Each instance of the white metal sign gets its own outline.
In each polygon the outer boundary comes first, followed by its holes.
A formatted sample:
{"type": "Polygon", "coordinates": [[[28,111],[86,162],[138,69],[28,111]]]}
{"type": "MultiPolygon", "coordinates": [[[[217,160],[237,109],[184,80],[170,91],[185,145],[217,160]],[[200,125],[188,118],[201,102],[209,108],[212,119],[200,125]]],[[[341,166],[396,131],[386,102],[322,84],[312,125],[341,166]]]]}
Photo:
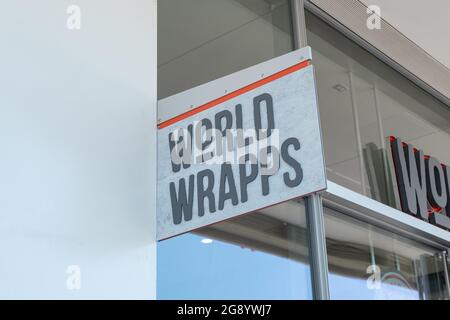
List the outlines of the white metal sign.
{"type": "Polygon", "coordinates": [[[324,190],[326,186],[326,181],[313,69],[310,63],[310,49],[306,48],[272,60],[165,99],[159,102],[160,121],[158,135],[158,179],[157,236],[159,240],[295,198],[324,190]],[[168,110],[184,110],[173,117],[168,110]],[[202,93],[208,97],[208,101],[202,100],[202,93]],[[236,82],[242,85],[236,89],[236,82]],[[271,73],[261,73],[262,69],[271,73]]]}

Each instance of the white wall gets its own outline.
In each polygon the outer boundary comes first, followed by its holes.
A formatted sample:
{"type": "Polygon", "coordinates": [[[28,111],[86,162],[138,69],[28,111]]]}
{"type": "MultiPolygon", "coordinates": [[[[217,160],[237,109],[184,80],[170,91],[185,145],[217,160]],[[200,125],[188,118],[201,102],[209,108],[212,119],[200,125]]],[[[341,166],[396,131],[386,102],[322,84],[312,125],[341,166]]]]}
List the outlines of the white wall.
{"type": "Polygon", "coordinates": [[[156,0],[39,0],[3,0],[0,14],[0,298],[146,298],[154,298],[156,274],[155,222],[156,60],[156,0]],[[81,7],[81,30],[66,29],[67,8],[71,3],[81,7]],[[68,265],[78,265],[81,269],[81,290],[69,290],[66,286],[68,265]]]}

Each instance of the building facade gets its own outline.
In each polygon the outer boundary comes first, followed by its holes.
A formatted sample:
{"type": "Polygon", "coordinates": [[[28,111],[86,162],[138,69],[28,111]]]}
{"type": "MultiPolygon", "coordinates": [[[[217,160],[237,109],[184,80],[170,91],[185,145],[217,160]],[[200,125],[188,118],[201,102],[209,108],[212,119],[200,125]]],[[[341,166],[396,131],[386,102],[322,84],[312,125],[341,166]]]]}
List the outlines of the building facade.
{"type": "MultiPolygon", "coordinates": [[[[0,98],[0,145],[5,154],[0,161],[0,175],[5,183],[0,184],[0,298],[77,299],[113,298],[162,299],[450,299],[449,264],[450,232],[450,187],[447,167],[450,163],[450,77],[447,44],[436,44],[446,36],[436,21],[424,17],[434,36],[422,34],[389,1],[325,0],[170,0],[92,1],[82,0],[32,3],[9,0],[0,15],[9,28],[4,28],[2,94],[0,98]],[[327,176],[327,191],[286,202],[156,242],[157,191],[156,174],[158,167],[156,151],[159,100],[306,46],[311,46],[327,176]]],[[[450,10],[447,2],[437,0],[429,7],[433,12],[450,10]]],[[[415,14],[422,9],[419,3],[405,11],[415,14]]]]}
{"type": "MultiPolygon", "coordinates": [[[[158,95],[160,99],[307,45],[312,48],[312,62],[315,67],[317,89],[329,189],[322,195],[284,203],[159,242],[158,247],[157,297],[163,299],[230,299],[235,298],[254,299],[445,299],[449,297],[447,258],[448,231],[431,224],[399,210],[394,189],[398,188],[388,154],[391,149],[389,137],[397,137],[448,164],[450,153],[443,146],[448,138],[449,117],[447,89],[441,85],[433,90],[428,90],[430,75],[425,72],[418,78],[412,62],[409,74],[402,70],[402,61],[420,59],[420,55],[407,57],[405,50],[418,50],[409,40],[384,21],[380,21],[380,29],[370,29],[371,15],[363,4],[356,1],[191,1],[166,1],[158,5],[158,95]]],[[[449,78],[448,69],[433,61],[443,77],[449,78]]]]}

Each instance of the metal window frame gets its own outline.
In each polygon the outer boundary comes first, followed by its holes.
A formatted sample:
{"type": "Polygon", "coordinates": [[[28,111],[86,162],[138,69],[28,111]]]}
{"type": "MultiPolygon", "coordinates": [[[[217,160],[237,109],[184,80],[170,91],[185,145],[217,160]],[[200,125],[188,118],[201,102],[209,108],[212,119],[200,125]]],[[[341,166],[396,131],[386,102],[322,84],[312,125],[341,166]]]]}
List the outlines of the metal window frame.
{"type": "Polygon", "coordinates": [[[438,250],[443,250],[450,247],[450,232],[444,230],[438,227],[370,198],[359,193],[346,188],[338,184],[328,180],[327,184],[328,188],[323,195],[323,202],[325,206],[368,223],[375,225],[384,229],[435,248],[438,250]]]}

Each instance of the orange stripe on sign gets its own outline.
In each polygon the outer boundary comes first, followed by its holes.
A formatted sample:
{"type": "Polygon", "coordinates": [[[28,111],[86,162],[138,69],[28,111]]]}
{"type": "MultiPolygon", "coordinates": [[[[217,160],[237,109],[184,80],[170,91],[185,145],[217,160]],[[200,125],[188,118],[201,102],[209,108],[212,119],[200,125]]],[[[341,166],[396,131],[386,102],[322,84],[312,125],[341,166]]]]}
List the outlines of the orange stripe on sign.
{"type": "Polygon", "coordinates": [[[274,74],[230,93],[188,111],[166,121],[160,123],[157,128],[161,129],[167,127],[187,118],[218,105],[227,101],[257,88],[278,79],[294,72],[302,69],[310,65],[310,61],[306,60],[274,74]]]}

